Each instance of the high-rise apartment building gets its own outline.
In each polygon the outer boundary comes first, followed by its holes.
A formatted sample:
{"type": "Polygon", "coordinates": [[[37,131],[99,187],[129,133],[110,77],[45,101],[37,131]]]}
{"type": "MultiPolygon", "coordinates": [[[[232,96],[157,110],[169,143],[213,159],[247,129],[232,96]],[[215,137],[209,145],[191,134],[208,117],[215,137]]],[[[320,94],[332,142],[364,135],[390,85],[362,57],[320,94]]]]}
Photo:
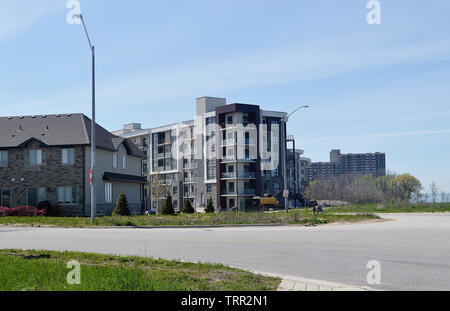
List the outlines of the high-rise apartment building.
{"type": "Polygon", "coordinates": [[[309,178],[311,181],[316,180],[320,180],[346,175],[360,176],[370,174],[375,177],[384,176],[386,175],[386,158],[385,153],[375,152],[377,153],[351,154],[341,154],[340,150],[332,150],[330,153],[330,162],[320,162],[312,163],[309,167],[309,178]]]}
{"type": "Polygon", "coordinates": [[[172,195],[175,208],[181,210],[185,200],[190,200],[195,207],[205,206],[209,198],[213,199],[216,207],[221,211],[245,209],[247,199],[254,197],[277,193],[283,189],[281,137],[281,123],[287,114],[283,112],[261,110],[260,106],[236,103],[227,105],[224,98],[203,97],[197,99],[197,113],[194,120],[151,129],[141,129],[140,124],[133,123],[114,133],[134,141],[146,155],[143,166],[143,173],[147,175],[149,181],[148,194],[148,207],[161,208],[167,192],[172,195]],[[161,187],[164,191],[157,191],[161,187]]]}

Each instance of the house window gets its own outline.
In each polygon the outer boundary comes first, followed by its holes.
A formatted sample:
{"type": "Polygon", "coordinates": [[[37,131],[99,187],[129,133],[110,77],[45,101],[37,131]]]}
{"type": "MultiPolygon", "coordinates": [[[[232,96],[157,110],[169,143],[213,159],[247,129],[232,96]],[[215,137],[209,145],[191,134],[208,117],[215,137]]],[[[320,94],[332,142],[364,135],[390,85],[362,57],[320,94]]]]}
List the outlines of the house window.
{"type": "Polygon", "coordinates": [[[42,150],[38,149],[33,149],[35,150],[29,150],[29,164],[32,165],[41,165],[42,163],[42,150]]]}
{"type": "Polygon", "coordinates": [[[0,151],[0,166],[7,166],[8,164],[8,151],[0,151]]]}
{"type": "Polygon", "coordinates": [[[40,202],[46,201],[47,196],[46,193],[46,188],[27,188],[27,205],[36,207],[40,202]]]}
{"type": "Polygon", "coordinates": [[[228,116],[227,119],[227,123],[229,124],[233,124],[233,116],[228,116]]]}
{"type": "Polygon", "coordinates": [[[127,158],[128,157],[124,156],[122,158],[122,167],[124,170],[127,169],[127,158]]]}
{"type": "Polygon", "coordinates": [[[69,165],[73,165],[75,162],[75,150],[72,148],[68,149],[62,149],[61,154],[62,152],[62,164],[69,165]]]}
{"type": "Polygon", "coordinates": [[[58,203],[63,204],[77,204],[78,202],[78,191],[77,187],[58,187],[58,203]]]}
{"type": "Polygon", "coordinates": [[[105,183],[105,203],[111,203],[113,202],[112,187],[112,183],[105,183]]]}
{"type": "Polygon", "coordinates": [[[117,153],[113,153],[113,168],[117,168],[118,166],[118,160],[117,153]]]}
{"type": "Polygon", "coordinates": [[[173,192],[172,190],[173,194],[173,195],[177,195],[178,193],[178,188],[177,187],[173,187],[173,192]]]}
{"type": "Polygon", "coordinates": [[[0,206],[7,207],[11,207],[10,194],[10,189],[2,188],[4,189],[0,189],[0,206]]]}

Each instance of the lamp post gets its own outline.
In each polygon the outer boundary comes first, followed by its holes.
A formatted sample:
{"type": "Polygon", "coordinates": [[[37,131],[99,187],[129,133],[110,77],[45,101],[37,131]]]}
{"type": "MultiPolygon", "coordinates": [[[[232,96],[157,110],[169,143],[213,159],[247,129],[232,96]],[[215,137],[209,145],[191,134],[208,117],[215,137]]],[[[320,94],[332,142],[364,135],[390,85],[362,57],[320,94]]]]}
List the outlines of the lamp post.
{"type": "Polygon", "coordinates": [[[299,110],[303,108],[309,108],[309,106],[299,106],[282,121],[282,126],[281,130],[282,134],[282,138],[281,140],[283,144],[282,149],[283,172],[284,178],[284,188],[283,195],[285,199],[285,210],[287,214],[289,210],[288,207],[288,198],[289,196],[287,182],[287,170],[286,166],[287,150],[287,135],[286,131],[287,127],[287,121],[288,123],[290,117],[299,110]]]}
{"type": "Polygon", "coordinates": [[[95,128],[96,124],[95,117],[95,46],[91,42],[85,23],[84,19],[82,14],[78,14],[74,16],[79,18],[82,22],[88,41],[91,50],[92,56],[92,112],[91,135],[91,166],[90,175],[91,205],[91,221],[93,222],[96,217],[96,194],[95,181],[96,173],[95,175],[96,153],[96,137],[95,128]]]}

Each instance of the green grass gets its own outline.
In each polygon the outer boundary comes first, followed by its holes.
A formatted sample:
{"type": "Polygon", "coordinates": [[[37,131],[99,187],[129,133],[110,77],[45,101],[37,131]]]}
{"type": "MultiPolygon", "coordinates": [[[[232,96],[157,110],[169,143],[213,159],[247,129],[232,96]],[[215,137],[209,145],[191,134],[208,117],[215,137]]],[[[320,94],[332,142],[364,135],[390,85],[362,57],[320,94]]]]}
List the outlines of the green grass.
{"type": "Polygon", "coordinates": [[[429,213],[446,212],[450,212],[450,203],[440,203],[434,204],[428,203],[430,204],[403,204],[405,205],[397,204],[372,204],[354,205],[343,207],[335,207],[326,209],[328,213],[332,213],[336,212],[343,213],[404,213],[429,213]]]}
{"type": "Polygon", "coordinates": [[[278,289],[281,279],[263,276],[217,264],[187,263],[139,257],[127,257],[71,252],[4,250],[0,250],[0,291],[269,291],[278,289]],[[70,270],[66,266],[68,261],[77,260],[81,265],[81,285],[68,285],[67,276],[70,270]]]}
{"type": "Polygon", "coordinates": [[[294,224],[323,224],[337,222],[356,222],[365,220],[376,219],[377,216],[366,213],[359,215],[337,215],[330,213],[325,213],[315,217],[310,209],[308,210],[297,210],[287,213],[283,212],[257,213],[233,213],[199,214],[163,215],[141,216],[122,216],[98,217],[93,225],[89,218],[40,217],[0,217],[0,224],[12,225],[47,226],[74,227],[91,227],[95,226],[118,227],[153,227],[176,226],[217,225],[235,225],[258,224],[281,224],[285,225],[294,224]]]}

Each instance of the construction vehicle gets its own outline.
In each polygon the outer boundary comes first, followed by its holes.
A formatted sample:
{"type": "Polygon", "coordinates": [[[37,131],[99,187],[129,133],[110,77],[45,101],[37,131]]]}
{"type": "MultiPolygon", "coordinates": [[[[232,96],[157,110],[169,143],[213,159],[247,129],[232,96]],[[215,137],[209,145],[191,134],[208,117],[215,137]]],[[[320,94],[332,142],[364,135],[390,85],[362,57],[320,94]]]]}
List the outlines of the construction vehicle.
{"type": "MultiPolygon", "coordinates": [[[[283,210],[285,207],[284,202],[283,191],[280,191],[275,194],[267,194],[263,197],[255,197],[246,200],[245,205],[245,212],[254,212],[274,210],[283,210]]],[[[316,201],[312,201],[306,198],[301,194],[294,195],[290,193],[289,196],[289,200],[300,203],[297,206],[305,208],[306,207],[314,207],[317,203],[316,201]]]]}

